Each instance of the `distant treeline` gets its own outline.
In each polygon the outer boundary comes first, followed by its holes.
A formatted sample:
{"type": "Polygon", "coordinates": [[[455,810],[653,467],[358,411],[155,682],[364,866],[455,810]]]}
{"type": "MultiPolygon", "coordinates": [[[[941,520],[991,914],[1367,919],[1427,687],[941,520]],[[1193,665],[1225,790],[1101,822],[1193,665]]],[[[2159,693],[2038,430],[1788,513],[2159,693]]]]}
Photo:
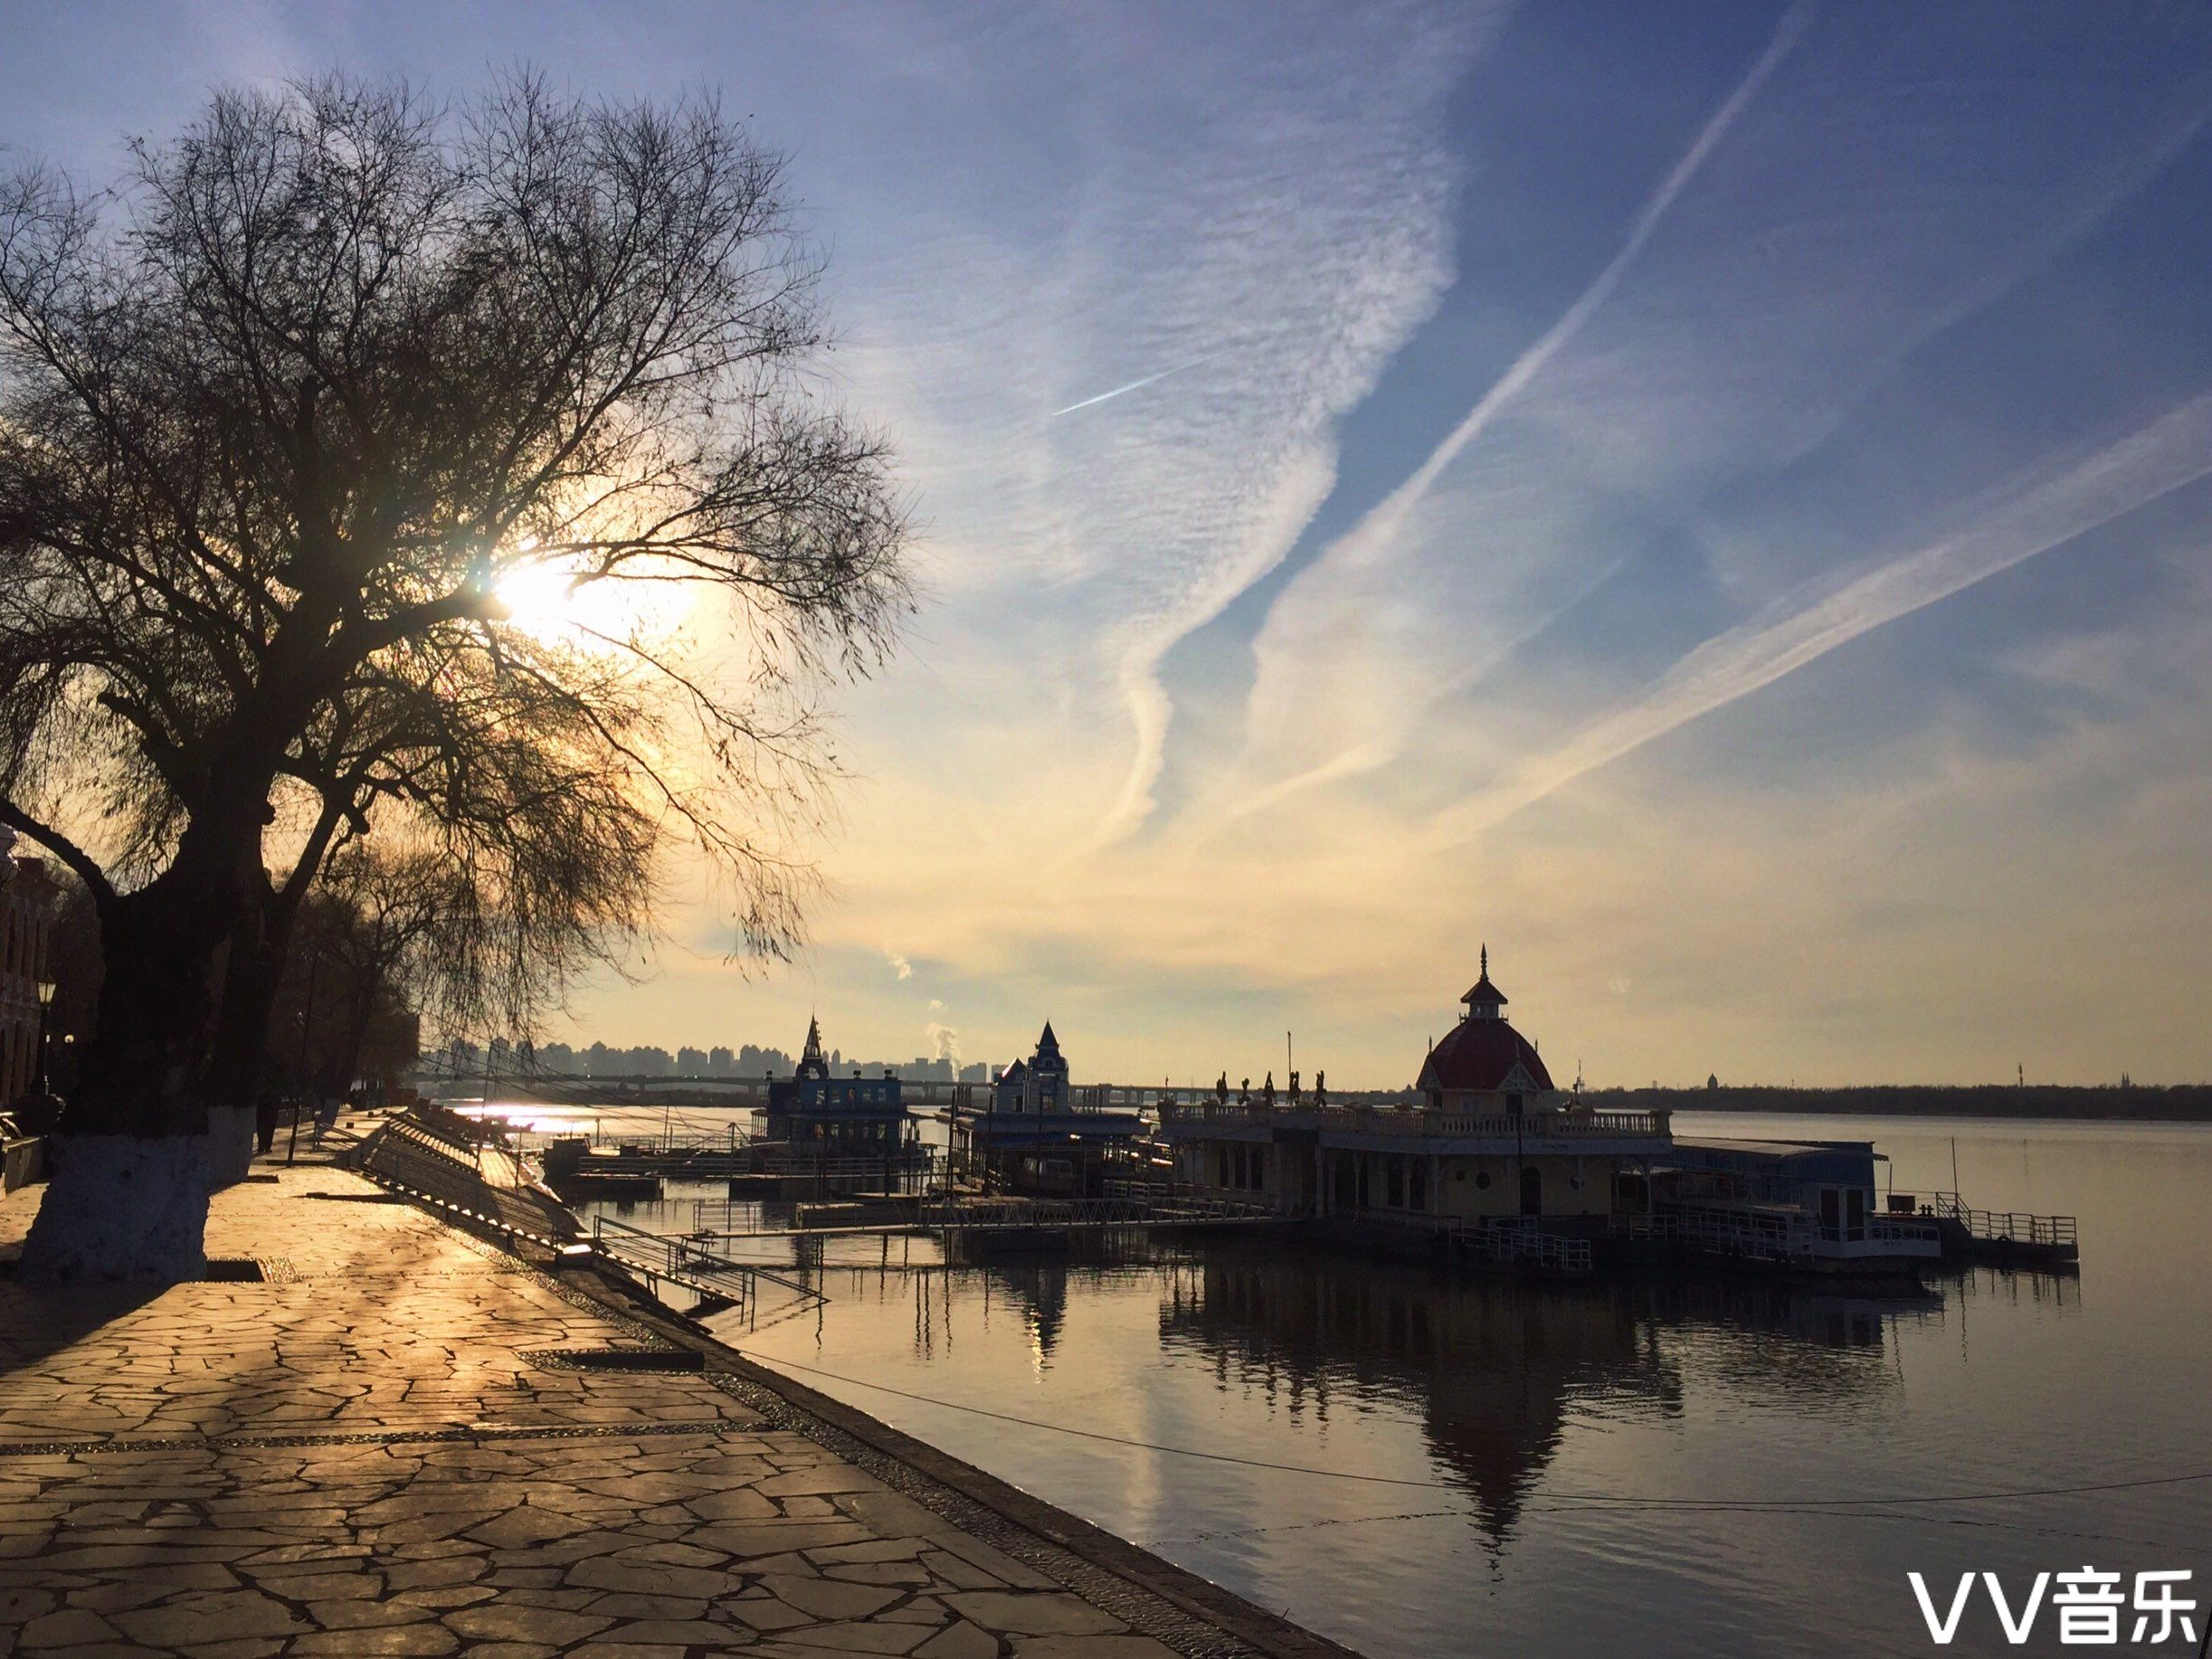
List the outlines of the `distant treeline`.
{"type": "Polygon", "coordinates": [[[1951,1116],[2036,1119],[2212,1121],[2212,1084],[2166,1085],[1888,1085],[1819,1088],[1757,1085],[1676,1088],[1585,1089],[1585,1097],[1600,1109],[1662,1108],[1670,1110],[1760,1113],[1816,1113],[1846,1115],[1951,1116]]]}

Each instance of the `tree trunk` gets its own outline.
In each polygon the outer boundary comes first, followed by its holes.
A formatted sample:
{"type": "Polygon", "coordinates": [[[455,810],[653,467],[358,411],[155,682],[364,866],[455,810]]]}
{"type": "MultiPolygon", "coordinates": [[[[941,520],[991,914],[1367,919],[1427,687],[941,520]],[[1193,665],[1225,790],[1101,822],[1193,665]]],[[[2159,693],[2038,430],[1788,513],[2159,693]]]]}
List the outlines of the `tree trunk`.
{"type": "Polygon", "coordinates": [[[219,974],[249,886],[244,874],[259,877],[261,814],[244,811],[197,820],[187,830],[170,868],[147,886],[109,902],[100,921],[105,969],[95,1028],[81,1048],[78,1086],[52,1144],[52,1175],[23,1249],[20,1272],[35,1276],[187,1279],[203,1273],[210,1170],[206,1099],[203,1087],[214,1029],[219,974]]]}
{"type": "Polygon", "coordinates": [[[250,1172],[257,1120],[259,1087],[271,1011],[284,966],[284,937],[275,896],[265,891],[239,917],[226,953],[210,1057],[199,1091],[209,1115],[211,1180],[217,1189],[241,1180],[250,1172]]]}
{"type": "Polygon", "coordinates": [[[273,1009],[287,962],[294,909],[275,894],[265,895],[233,938],[223,980],[212,1054],[203,1091],[205,1100],[215,1105],[251,1106],[261,1094],[273,1009]]]}

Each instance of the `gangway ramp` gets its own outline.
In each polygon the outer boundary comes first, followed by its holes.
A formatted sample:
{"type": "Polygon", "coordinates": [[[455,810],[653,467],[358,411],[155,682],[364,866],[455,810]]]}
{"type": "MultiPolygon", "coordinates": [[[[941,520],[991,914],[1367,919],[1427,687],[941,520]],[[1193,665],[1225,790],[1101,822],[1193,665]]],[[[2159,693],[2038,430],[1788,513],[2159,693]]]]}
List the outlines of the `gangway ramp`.
{"type": "Polygon", "coordinates": [[[679,1285],[723,1309],[736,1309],[753,1323],[767,1313],[780,1319],[822,1304],[828,1298],[813,1286],[773,1272],[758,1264],[735,1259],[701,1238],[655,1234],[603,1216],[594,1218],[592,1241],[594,1250],[605,1259],[644,1279],[656,1296],[662,1283],[679,1285]]]}

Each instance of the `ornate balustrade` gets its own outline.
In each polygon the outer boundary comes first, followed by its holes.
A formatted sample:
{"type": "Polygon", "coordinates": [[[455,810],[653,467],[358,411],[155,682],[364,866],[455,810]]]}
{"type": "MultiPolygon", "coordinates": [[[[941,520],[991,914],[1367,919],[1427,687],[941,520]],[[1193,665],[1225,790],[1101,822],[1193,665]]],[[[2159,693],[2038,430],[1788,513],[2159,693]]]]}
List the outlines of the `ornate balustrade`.
{"type": "Polygon", "coordinates": [[[1208,1127],[1294,1127],[1343,1133],[1450,1139],[1498,1138],[1537,1142],[1635,1138],[1669,1138],[1669,1114],[1663,1110],[1598,1111],[1585,1108],[1542,1109],[1520,1115],[1474,1114],[1424,1108],[1408,1110],[1363,1106],[1265,1105],[1209,1100],[1162,1108],[1162,1129],[1171,1134],[1198,1133],[1208,1127]]]}

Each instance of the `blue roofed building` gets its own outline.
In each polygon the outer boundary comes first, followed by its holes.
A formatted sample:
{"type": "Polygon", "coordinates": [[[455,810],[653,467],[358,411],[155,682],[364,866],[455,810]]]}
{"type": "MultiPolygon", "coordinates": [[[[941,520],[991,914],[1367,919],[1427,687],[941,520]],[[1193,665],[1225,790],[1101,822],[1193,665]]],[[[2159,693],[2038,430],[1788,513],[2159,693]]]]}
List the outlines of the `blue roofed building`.
{"type": "Polygon", "coordinates": [[[1049,1196],[1097,1196],[1111,1168],[1125,1159],[1144,1123],[1134,1112],[1107,1110],[1086,1099],[1071,1085],[1069,1066],[1049,1020],[1030,1057],[1011,1062],[990,1087],[985,1107],[956,1106],[950,1123],[954,1159],[969,1178],[991,1189],[1049,1196]]]}
{"type": "Polygon", "coordinates": [[[904,1151],[908,1141],[910,1118],[903,1102],[900,1079],[888,1068],[880,1077],[835,1077],[823,1051],[818,1020],[811,1019],[803,1052],[790,1079],[769,1079],[765,1123],[765,1140],[786,1146],[791,1157],[824,1159],[849,1158],[878,1159],[904,1151]]]}

